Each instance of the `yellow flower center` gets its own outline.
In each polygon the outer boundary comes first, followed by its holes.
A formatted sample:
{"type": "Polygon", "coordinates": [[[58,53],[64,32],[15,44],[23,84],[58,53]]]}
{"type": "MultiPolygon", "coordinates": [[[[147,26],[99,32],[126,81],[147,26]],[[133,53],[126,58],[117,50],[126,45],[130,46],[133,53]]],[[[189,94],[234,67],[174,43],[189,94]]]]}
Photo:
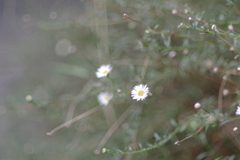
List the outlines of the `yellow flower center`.
{"type": "Polygon", "coordinates": [[[109,72],[106,70],[102,72],[104,73],[102,74],[105,74],[109,72]]]}
{"type": "Polygon", "coordinates": [[[107,97],[103,98],[107,101],[109,100],[109,97],[107,97]]]}
{"type": "Polygon", "coordinates": [[[144,90],[141,90],[138,92],[138,96],[142,96],[144,94],[144,90]]]}

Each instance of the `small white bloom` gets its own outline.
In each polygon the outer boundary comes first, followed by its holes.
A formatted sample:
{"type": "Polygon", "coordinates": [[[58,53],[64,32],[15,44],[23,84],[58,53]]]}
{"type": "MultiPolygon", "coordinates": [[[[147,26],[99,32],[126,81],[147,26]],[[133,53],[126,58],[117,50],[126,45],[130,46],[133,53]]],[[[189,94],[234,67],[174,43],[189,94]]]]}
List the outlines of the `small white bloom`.
{"type": "Polygon", "coordinates": [[[234,51],[234,47],[230,47],[229,49],[230,51],[234,51]]]}
{"type": "Polygon", "coordinates": [[[233,130],[233,131],[237,131],[238,129],[238,127],[234,127],[233,130]]]}
{"type": "Polygon", "coordinates": [[[107,106],[110,100],[112,99],[113,95],[112,93],[107,92],[103,92],[98,95],[98,100],[101,105],[107,106]]]}
{"type": "Polygon", "coordinates": [[[229,94],[229,90],[228,89],[224,89],[223,91],[223,95],[226,96],[229,94]]]}
{"type": "Polygon", "coordinates": [[[175,57],[177,53],[175,52],[177,51],[170,51],[169,54],[170,59],[171,58],[175,57]]]}
{"type": "Polygon", "coordinates": [[[99,78],[105,77],[111,72],[112,68],[113,67],[109,64],[105,65],[103,65],[99,68],[98,69],[96,73],[96,77],[99,78]]]}
{"type": "Polygon", "coordinates": [[[147,85],[140,84],[136,86],[135,86],[131,92],[131,94],[132,98],[138,100],[136,101],[143,100],[147,97],[149,92],[149,87],[148,89],[147,85]]]}
{"type": "Polygon", "coordinates": [[[217,28],[215,24],[214,23],[211,27],[212,30],[216,30],[217,28]]]}
{"type": "Polygon", "coordinates": [[[219,71],[218,67],[214,67],[213,72],[216,73],[219,71]]]}
{"type": "Polygon", "coordinates": [[[240,106],[237,107],[236,115],[240,115],[240,106]]]}
{"type": "Polygon", "coordinates": [[[177,10],[175,9],[174,10],[173,8],[172,13],[174,16],[177,12],[177,10]]]}
{"type": "Polygon", "coordinates": [[[228,29],[229,31],[233,31],[234,29],[232,25],[228,25],[228,29]]]}
{"type": "Polygon", "coordinates": [[[32,102],[33,101],[33,97],[31,95],[27,95],[25,99],[26,99],[27,102],[32,102]]]}
{"type": "Polygon", "coordinates": [[[194,108],[197,109],[201,107],[201,104],[198,102],[194,104],[194,108]]]}

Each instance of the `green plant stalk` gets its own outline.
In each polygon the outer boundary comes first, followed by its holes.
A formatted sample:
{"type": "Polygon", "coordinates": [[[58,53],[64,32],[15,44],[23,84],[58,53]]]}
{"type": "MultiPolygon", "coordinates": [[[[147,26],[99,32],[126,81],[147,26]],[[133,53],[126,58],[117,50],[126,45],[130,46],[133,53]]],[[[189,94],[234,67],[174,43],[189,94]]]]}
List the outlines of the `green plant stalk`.
{"type": "Polygon", "coordinates": [[[188,120],[178,127],[166,138],[154,145],[150,147],[145,148],[140,150],[132,151],[123,152],[119,151],[116,151],[104,148],[102,149],[102,153],[106,153],[106,152],[110,153],[121,154],[132,154],[139,153],[151,150],[163,145],[170,140],[173,136],[177,134],[184,124],[185,126],[187,122],[188,123],[192,120],[190,119],[188,120]]]}
{"type": "Polygon", "coordinates": [[[240,36],[239,35],[235,35],[226,33],[218,32],[206,30],[196,27],[186,26],[179,26],[179,28],[182,28],[193,29],[197,31],[202,32],[213,34],[222,35],[231,37],[235,37],[240,38],[240,36]]]}

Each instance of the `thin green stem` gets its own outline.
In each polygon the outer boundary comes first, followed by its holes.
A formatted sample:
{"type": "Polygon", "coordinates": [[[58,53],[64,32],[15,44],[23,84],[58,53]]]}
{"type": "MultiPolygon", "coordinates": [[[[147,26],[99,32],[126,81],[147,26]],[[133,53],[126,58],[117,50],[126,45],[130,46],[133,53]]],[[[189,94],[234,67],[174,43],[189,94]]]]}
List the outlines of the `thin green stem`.
{"type": "Polygon", "coordinates": [[[230,34],[221,32],[217,32],[204,29],[198,28],[199,27],[194,27],[186,25],[179,25],[179,28],[182,28],[193,29],[200,32],[209,33],[213,34],[222,35],[230,37],[235,37],[240,38],[240,35],[230,34]]]}
{"type": "Polygon", "coordinates": [[[107,153],[123,154],[132,154],[139,153],[151,150],[163,145],[167,142],[175,135],[181,130],[182,126],[186,125],[186,123],[188,123],[192,120],[190,119],[188,120],[179,126],[166,138],[154,145],[150,147],[144,148],[140,150],[132,151],[123,152],[121,151],[116,151],[109,149],[103,148],[102,151],[104,153],[108,152],[107,153]]]}

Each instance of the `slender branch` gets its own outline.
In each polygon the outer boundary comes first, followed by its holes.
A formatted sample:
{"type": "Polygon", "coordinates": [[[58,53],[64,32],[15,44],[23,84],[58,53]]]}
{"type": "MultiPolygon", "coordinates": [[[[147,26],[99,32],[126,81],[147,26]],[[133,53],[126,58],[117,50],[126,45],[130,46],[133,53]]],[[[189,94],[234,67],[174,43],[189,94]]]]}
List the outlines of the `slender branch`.
{"type": "Polygon", "coordinates": [[[139,21],[135,20],[127,15],[128,14],[123,14],[123,18],[125,19],[129,19],[135,22],[143,25],[149,28],[151,28],[151,29],[156,31],[167,35],[172,36],[172,34],[167,32],[165,32],[150,26],[146,24],[139,21]]]}
{"type": "Polygon", "coordinates": [[[66,121],[68,121],[72,119],[74,111],[78,103],[85,98],[88,92],[95,86],[92,80],[90,80],[83,88],[78,95],[78,97],[77,95],[71,103],[69,107],[69,108],[66,121]]]}
{"type": "Polygon", "coordinates": [[[81,119],[82,118],[83,118],[97,111],[102,107],[98,106],[96,107],[95,107],[89,110],[74,118],[62,124],[46,134],[50,136],[52,135],[52,134],[60,129],[65,127],[81,119]]]}
{"type": "Polygon", "coordinates": [[[151,28],[151,29],[163,34],[170,36],[174,36],[173,35],[177,37],[185,38],[189,38],[191,37],[181,36],[183,35],[178,35],[167,32],[165,32],[156,28],[155,28],[144,23],[136,20],[130,17],[125,13],[124,15],[123,13],[123,18],[126,19],[128,19],[135,22],[143,25],[149,28],[151,28]]]}
{"type": "Polygon", "coordinates": [[[240,36],[238,35],[230,34],[219,32],[212,31],[200,28],[196,27],[194,27],[187,25],[181,24],[183,25],[179,25],[179,28],[181,28],[194,29],[200,32],[209,33],[213,34],[222,35],[230,37],[235,37],[240,38],[240,36]]]}
{"type": "Polygon", "coordinates": [[[108,131],[103,138],[99,144],[96,150],[95,149],[95,153],[100,153],[100,149],[104,146],[107,141],[119,126],[128,116],[131,112],[135,106],[136,105],[133,105],[129,107],[115,122],[108,131]]]}
{"type": "Polygon", "coordinates": [[[211,115],[211,113],[204,108],[202,106],[201,109],[202,109],[206,112],[211,115]]]}
{"type": "Polygon", "coordinates": [[[179,141],[175,142],[175,145],[180,145],[178,144],[186,140],[187,139],[188,139],[194,136],[200,132],[204,127],[203,125],[202,127],[198,129],[195,133],[179,141]]]}
{"type": "Polygon", "coordinates": [[[235,29],[232,30],[235,32],[240,33],[240,31],[239,31],[235,29]]]}

